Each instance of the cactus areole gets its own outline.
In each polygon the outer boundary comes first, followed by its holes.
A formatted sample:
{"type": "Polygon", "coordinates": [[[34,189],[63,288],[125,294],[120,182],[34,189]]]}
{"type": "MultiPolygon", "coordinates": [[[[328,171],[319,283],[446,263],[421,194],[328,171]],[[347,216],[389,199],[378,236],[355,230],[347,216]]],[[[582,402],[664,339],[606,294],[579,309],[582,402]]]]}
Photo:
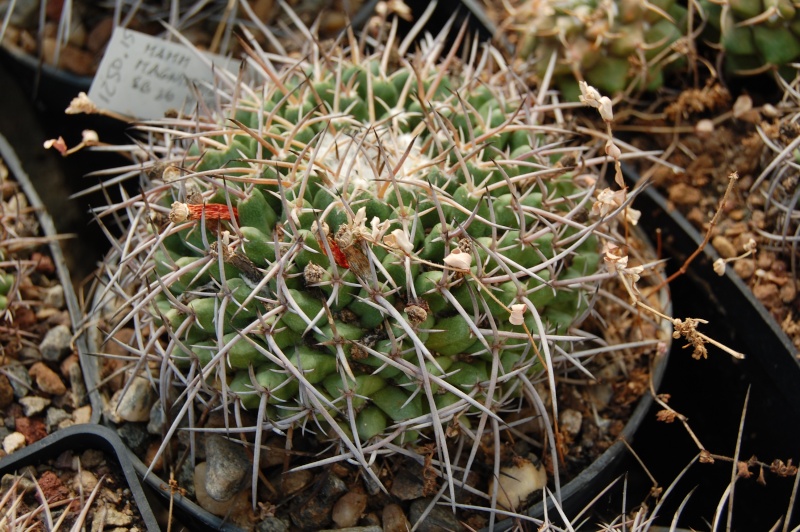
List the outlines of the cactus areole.
{"type": "MultiPolygon", "coordinates": [[[[457,485],[463,472],[454,471],[448,443],[475,431],[506,430],[502,412],[531,403],[537,386],[554,391],[556,372],[585,372],[581,364],[606,348],[603,340],[579,329],[611,273],[601,264],[601,246],[614,237],[621,206],[602,216],[590,214],[598,175],[580,161],[582,149],[564,147],[569,138],[558,105],[544,106],[550,96],[530,94],[490,50],[465,63],[424,51],[398,64],[389,52],[364,57],[363,53],[315,50],[304,61],[258,57],[264,86],[239,84],[232,93],[220,89],[220,108],[211,112],[201,106],[196,116],[161,120],[150,126],[152,145],[142,175],[145,193],[127,204],[131,227],[106,282],[129,300],[126,309],[118,312],[116,327],[138,327],[143,350],[158,361],[152,377],[179,391],[169,437],[183,419],[193,419],[193,407],[222,409],[232,428],[245,410],[259,421],[247,432],[260,441],[267,434],[301,430],[339,450],[333,456],[368,468],[369,456],[393,454],[401,447],[435,443],[437,474],[457,485]]],[[[476,453],[478,438],[468,444],[476,453]]]]}

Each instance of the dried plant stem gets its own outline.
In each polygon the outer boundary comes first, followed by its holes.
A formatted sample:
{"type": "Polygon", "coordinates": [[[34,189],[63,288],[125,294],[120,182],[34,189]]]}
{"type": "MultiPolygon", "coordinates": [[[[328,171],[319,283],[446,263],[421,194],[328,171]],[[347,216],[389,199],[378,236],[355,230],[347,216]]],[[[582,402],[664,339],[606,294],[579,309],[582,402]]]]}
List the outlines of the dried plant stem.
{"type": "Polygon", "coordinates": [[[666,285],[687,272],[689,266],[703,250],[710,241],[713,231],[735,183],[739,180],[738,172],[734,172],[729,175],[729,183],[717,209],[709,224],[707,231],[702,242],[692,254],[687,258],[679,269],[651,290],[654,292],[658,291],[666,285]]]}

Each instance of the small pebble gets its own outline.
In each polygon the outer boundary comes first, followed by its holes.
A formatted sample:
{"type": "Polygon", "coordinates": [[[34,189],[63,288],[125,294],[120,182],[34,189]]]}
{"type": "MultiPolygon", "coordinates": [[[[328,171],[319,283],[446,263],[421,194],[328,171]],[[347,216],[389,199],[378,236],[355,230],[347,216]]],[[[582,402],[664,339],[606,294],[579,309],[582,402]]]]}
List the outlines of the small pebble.
{"type": "Polygon", "coordinates": [[[322,482],[321,488],[299,500],[297,504],[290,512],[290,516],[295,526],[307,530],[320,530],[324,528],[330,523],[333,503],[348,490],[343,480],[332,474],[327,474],[322,482]]]}
{"type": "Polygon", "coordinates": [[[36,396],[25,396],[27,397],[20,398],[18,402],[22,405],[25,416],[29,417],[38,414],[51,404],[50,399],[36,396]]]}
{"type": "Polygon", "coordinates": [[[107,507],[107,512],[105,521],[105,525],[108,526],[127,527],[133,522],[132,516],[120,512],[111,506],[107,507]]]}
{"type": "Polygon", "coordinates": [[[38,348],[30,346],[26,346],[19,350],[21,351],[19,353],[20,360],[27,361],[38,361],[42,360],[42,355],[38,348]]]}
{"type": "Polygon", "coordinates": [[[48,361],[56,362],[71,352],[72,333],[68,326],[62,325],[58,325],[49,330],[40,344],[39,349],[44,359],[48,361]]]}
{"type": "Polygon", "coordinates": [[[148,433],[155,435],[162,435],[165,427],[165,416],[161,405],[161,401],[157,400],[151,408],[147,428],[148,433]]]}
{"type": "Polygon", "coordinates": [[[424,488],[422,480],[423,476],[420,467],[415,464],[410,467],[403,467],[393,481],[390,491],[391,495],[402,501],[414,500],[423,496],[424,492],[424,488]]]}
{"type": "Polygon", "coordinates": [[[11,454],[16,451],[26,446],[26,438],[22,433],[18,432],[14,432],[6,436],[3,440],[3,449],[7,454],[11,454]]]}
{"type": "Polygon", "coordinates": [[[443,532],[448,531],[461,530],[460,525],[453,512],[450,506],[444,505],[434,505],[423,521],[422,515],[430,504],[432,499],[425,498],[415,500],[411,505],[409,512],[409,520],[413,526],[416,525],[416,530],[420,532],[443,532]]]}
{"type": "Polygon", "coordinates": [[[684,183],[679,183],[670,187],[668,192],[669,200],[678,205],[690,206],[699,204],[702,198],[702,194],[700,190],[684,183]]]}
{"type": "Polygon", "coordinates": [[[16,494],[27,493],[33,491],[35,491],[36,487],[35,483],[26,475],[24,470],[21,471],[17,471],[16,474],[5,474],[0,481],[0,492],[4,493],[8,493],[15,484],[16,483],[16,494]]]}
{"type": "Polygon", "coordinates": [[[383,532],[406,532],[411,529],[409,522],[402,508],[397,504],[390,504],[384,507],[382,515],[383,532]]]}
{"type": "Polygon", "coordinates": [[[0,408],[4,408],[10,404],[14,398],[14,390],[8,378],[4,374],[0,374],[0,408]]]}
{"type": "Polygon", "coordinates": [[[561,426],[565,432],[574,438],[580,432],[583,418],[583,416],[579,411],[572,409],[567,409],[562,412],[560,416],[561,426]]]}
{"type": "MultiPolygon", "coordinates": [[[[528,460],[521,459],[513,466],[501,468],[499,482],[497,498],[498,506],[510,510],[517,510],[533,493],[544,488],[547,482],[547,474],[543,466],[538,467],[528,460]]],[[[493,478],[489,487],[489,493],[492,493],[494,482],[493,478]]]]}
{"type": "Polygon", "coordinates": [[[66,428],[59,425],[65,421],[69,421],[72,425],[72,415],[62,409],[53,407],[48,409],[45,418],[45,425],[49,433],[51,433],[57,428],[66,428]]]}
{"type": "Polygon", "coordinates": [[[333,508],[332,513],[332,519],[338,528],[347,528],[355,526],[366,509],[367,503],[367,496],[363,493],[350,491],[338,499],[333,508]]]}
{"type": "Polygon", "coordinates": [[[274,516],[272,517],[268,517],[257,524],[255,528],[255,532],[289,532],[291,524],[285,519],[274,516]]]}
{"type": "Polygon", "coordinates": [[[194,468],[194,491],[198,504],[207,511],[213,514],[222,517],[230,516],[234,522],[237,516],[246,516],[249,512],[249,490],[245,489],[240,492],[230,500],[224,501],[218,501],[209,496],[205,489],[206,483],[207,462],[201,462],[194,468]]]}
{"type": "Polygon", "coordinates": [[[31,389],[32,381],[28,371],[22,364],[13,364],[5,367],[5,370],[14,393],[14,396],[19,399],[27,395],[31,389]]]}
{"type": "Polygon", "coordinates": [[[81,470],[73,479],[73,487],[76,491],[83,490],[83,493],[88,494],[94,489],[98,482],[97,477],[91,471],[85,470],[81,470]]]}
{"type": "Polygon", "coordinates": [[[723,258],[732,258],[737,256],[736,249],[733,243],[726,237],[721,235],[716,235],[712,240],[712,245],[723,258]]]}
{"type": "Polygon", "coordinates": [[[90,423],[91,419],[92,411],[91,405],[88,405],[78,408],[72,412],[72,417],[74,424],[83,424],[90,423]]]}
{"type": "Polygon", "coordinates": [[[51,287],[47,289],[42,299],[42,301],[45,305],[59,309],[63,308],[65,304],[64,290],[63,286],[59,284],[51,287]]]}
{"type": "Polygon", "coordinates": [[[88,395],[78,355],[74,353],[65,358],[60,367],[61,373],[70,383],[70,396],[71,406],[78,407],[86,401],[88,395]]]}
{"type": "Polygon", "coordinates": [[[28,373],[34,381],[39,389],[43,392],[54,395],[63,395],[66,391],[66,387],[57,374],[42,362],[36,362],[30,369],[28,373]]]}
{"type": "Polygon", "coordinates": [[[105,461],[105,457],[102,451],[94,449],[89,449],[80,454],[80,463],[82,468],[87,469],[93,469],[102,465],[105,461]]]}
{"type": "Polygon", "coordinates": [[[156,394],[151,385],[149,380],[141,376],[136,376],[133,379],[124,394],[120,397],[117,409],[117,413],[121,419],[133,422],[143,422],[149,420],[150,412],[153,403],[156,399],[156,394]]]}
{"type": "Polygon", "coordinates": [[[36,417],[30,418],[21,416],[14,419],[16,431],[21,433],[25,436],[27,445],[29,445],[47,436],[47,430],[42,420],[36,417]]]}
{"type": "Polygon", "coordinates": [[[144,423],[136,423],[131,422],[120,425],[117,432],[124,443],[132,452],[138,456],[142,456],[146,451],[149,436],[146,430],[144,423]]]}
{"type": "Polygon", "coordinates": [[[280,480],[281,492],[287,496],[292,495],[300,491],[310,484],[313,480],[313,473],[309,470],[301,470],[299,471],[290,471],[281,475],[281,482],[280,480]]]}
{"type": "Polygon", "coordinates": [[[207,460],[206,481],[206,492],[214,499],[218,501],[224,501],[229,499],[246,486],[252,467],[252,463],[243,446],[223,436],[216,434],[210,434],[206,440],[206,456],[207,460]]]}

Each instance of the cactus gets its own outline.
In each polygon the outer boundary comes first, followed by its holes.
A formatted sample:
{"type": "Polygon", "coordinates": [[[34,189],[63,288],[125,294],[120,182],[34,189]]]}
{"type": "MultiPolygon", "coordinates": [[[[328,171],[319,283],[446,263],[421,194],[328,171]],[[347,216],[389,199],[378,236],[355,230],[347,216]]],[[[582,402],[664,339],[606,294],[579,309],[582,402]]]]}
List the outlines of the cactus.
{"type": "MultiPolygon", "coordinates": [[[[157,381],[160,391],[177,388],[177,403],[162,451],[182,420],[192,424],[201,408],[221,406],[228,426],[240,423],[242,409],[258,415],[251,436],[260,443],[268,431],[305,430],[338,451],[337,460],[351,460],[375,478],[366,455],[395,453],[399,447],[435,441],[436,469],[452,497],[474,461],[480,439],[466,436],[506,430],[500,412],[529,400],[539,382],[555,397],[554,371],[581,371],[582,359],[610,349],[600,337],[580,329],[613,273],[604,270],[601,245],[624,240],[616,232],[620,203],[598,216],[590,215],[595,189],[590,165],[576,170],[576,152],[592,166],[607,160],[563,145],[571,136],[557,120],[561,108],[538,105],[491,49],[469,63],[440,57],[441,43],[435,39],[432,46],[397,63],[391,45],[370,54],[353,44],[347,49],[312,48],[306,59],[281,61],[253,50],[251,59],[268,82],[260,88],[241,83],[232,94],[219,89],[224,106],[207,115],[163,119],[148,126],[150,147],[130,147],[129,154],[140,162],[128,175],[141,173],[143,194],[101,210],[100,219],[124,213],[130,225],[106,263],[96,314],[112,309],[110,337],[123,326],[136,327],[130,367],[157,381]],[[465,468],[456,471],[450,441],[466,440],[471,452],[465,468]]],[[[658,339],[646,339],[632,347],[655,346],[658,339]]],[[[258,467],[260,445],[254,445],[254,467],[258,467]]],[[[547,414],[557,417],[556,400],[547,414]]]]}
{"type": "Polygon", "coordinates": [[[724,65],[726,73],[741,75],[756,74],[775,68],[786,73],[794,73],[788,64],[800,57],[800,12],[791,0],[728,0],[722,1],[702,0],[699,4],[703,11],[707,23],[702,37],[713,43],[724,52],[724,65]]]}
{"type": "Polygon", "coordinates": [[[615,95],[628,90],[655,90],[662,86],[665,73],[686,65],[685,57],[674,52],[686,34],[687,9],[673,0],[642,2],[634,0],[527,0],[494,15],[498,28],[498,34],[512,46],[516,57],[533,63],[532,69],[541,79],[552,55],[556,55],[555,82],[569,100],[578,100],[578,81],[585,81],[608,94],[615,95]]]}

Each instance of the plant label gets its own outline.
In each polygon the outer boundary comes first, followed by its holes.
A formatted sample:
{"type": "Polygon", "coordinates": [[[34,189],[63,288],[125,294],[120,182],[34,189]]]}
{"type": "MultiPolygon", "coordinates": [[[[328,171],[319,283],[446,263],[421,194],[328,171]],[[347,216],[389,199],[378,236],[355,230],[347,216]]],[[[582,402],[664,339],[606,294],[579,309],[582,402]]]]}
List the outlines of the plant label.
{"type": "Polygon", "coordinates": [[[219,55],[202,52],[179,43],[170,42],[125,28],[116,28],[90,88],[89,98],[100,108],[140,119],[153,119],[163,117],[165,112],[171,109],[187,111],[196,101],[197,94],[207,101],[214,95],[210,88],[215,82],[215,69],[237,67],[235,61],[219,55]]]}

